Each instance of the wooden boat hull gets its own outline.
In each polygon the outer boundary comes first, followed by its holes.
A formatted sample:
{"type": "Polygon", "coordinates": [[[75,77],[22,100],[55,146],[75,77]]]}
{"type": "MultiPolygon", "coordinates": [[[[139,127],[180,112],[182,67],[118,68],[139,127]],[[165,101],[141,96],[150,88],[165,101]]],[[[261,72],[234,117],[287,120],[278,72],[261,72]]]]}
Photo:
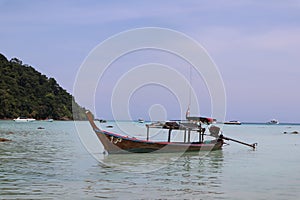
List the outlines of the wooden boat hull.
{"type": "Polygon", "coordinates": [[[157,153],[178,152],[188,152],[203,151],[207,151],[218,150],[222,148],[223,143],[223,139],[218,139],[201,143],[195,143],[173,142],[159,142],[147,140],[143,140],[132,137],[125,136],[113,133],[107,131],[101,130],[96,126],[93,120],[92,116],[87,113],[87,116],[92,127],[94,131],[103,145],[105,150],[110,154],[133,153],[146,153],[153,152],[157,153]]]}
{"type": "Polygon", "coordinates": [[[176,152],[180,152],[203,151],[208,151],[221,149],[223,144],[223,140],[214,140],[207,143],[194,143],[172,142],[157,142],[144,140],[140,140],[135,138],[127,137],[112,133],[101,130],[94,130],[102,143],[105,149],[109,154],[122,153],[146,153],[153,152],[157,153],[176,152]]]}

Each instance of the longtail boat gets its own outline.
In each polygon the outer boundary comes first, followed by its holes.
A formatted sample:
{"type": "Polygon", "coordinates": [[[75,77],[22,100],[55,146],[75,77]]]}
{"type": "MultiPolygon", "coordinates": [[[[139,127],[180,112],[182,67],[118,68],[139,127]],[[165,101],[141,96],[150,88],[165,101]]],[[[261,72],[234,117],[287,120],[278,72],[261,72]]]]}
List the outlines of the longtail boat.
{"type": "Polygon", "coordinates": [[[209,123],[211,120],[208,118],[197,118],[197,123],[189,121],[180,123],[174,122],[166,122],[162,124],[146,124],[147,136],[145,140],[129,136],[125,136],[120,134],[114,133],[98,128],[94,121],[93,115],[90,111],[86,111],[86,115],[91,126],[96,135],[103,145],[108,154],[135,153],[146,153],[153,152],[157,153],[176,152],[185,152],[208,151],[217,150],[221,149],[224,143],[223,138],[218,135],[219,128],[215,126],[210,127],[213,134],[215,134],[215,138],[212,140],[204,140],[204,135],[205,129],[201,127],[201,123],[209,123]],[[168,130],[168,141],[165,142],[149,140],[149,128],[160,128],[168,130]],[[184,141],[180,142],[171,141],[171,134],[172,130],[182,130],[184,133],[184,141]],[[199,133],[199,141],[191,141],[190,138],[191,131],[199,133]]]}

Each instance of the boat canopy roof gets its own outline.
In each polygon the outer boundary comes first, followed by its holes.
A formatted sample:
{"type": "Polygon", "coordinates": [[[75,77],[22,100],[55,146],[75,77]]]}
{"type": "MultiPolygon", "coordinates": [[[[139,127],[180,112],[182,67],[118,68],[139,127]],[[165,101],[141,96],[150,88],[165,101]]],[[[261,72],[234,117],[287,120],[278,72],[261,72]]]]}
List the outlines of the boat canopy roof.
{"type": "Polygon", "coordinates": [[[199,121],[206,124],[210,124],[214,122],[215,121],[217,121],[215,119],[206,117],[187,117],[185,118],[189,121],[195,121],[199,122],[199,121]]]}

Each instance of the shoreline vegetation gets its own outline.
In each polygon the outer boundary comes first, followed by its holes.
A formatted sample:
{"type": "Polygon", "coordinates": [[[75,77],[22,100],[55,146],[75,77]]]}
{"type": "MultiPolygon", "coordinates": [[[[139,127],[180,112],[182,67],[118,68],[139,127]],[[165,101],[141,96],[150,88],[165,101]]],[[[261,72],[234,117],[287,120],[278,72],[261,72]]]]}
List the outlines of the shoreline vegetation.
{"type": "Polygon", "coordinates": [[[73,96],[70,94],[58,84],[54,78],[49,78],[45,75],[40,73],[31,66],[25,64],[20,60],[16,58],[9,60],[2,54],[0,52],[0,120],[11,120],[20,116],[33,118],[39,120],[51,119],[58,120],[86,120],[85,113],[85,109],[76,103],[73,96]]]}

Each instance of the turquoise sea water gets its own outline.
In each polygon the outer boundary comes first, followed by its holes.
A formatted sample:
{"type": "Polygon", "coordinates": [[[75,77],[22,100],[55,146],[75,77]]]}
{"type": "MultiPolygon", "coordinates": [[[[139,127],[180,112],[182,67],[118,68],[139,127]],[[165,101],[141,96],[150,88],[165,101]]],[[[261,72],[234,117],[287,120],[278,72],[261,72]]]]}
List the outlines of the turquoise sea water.
{"type": "MultiPolygon", "coordinates": [[[[79,134],[73,122],[44,122],[40,121],[29,123],[16,123],[12,121],[0,121],[0,137],[9,139],[13,141],[0,143],[0,199],[99,199],[103,198],[114,199],[300,199],[300,134],[289,134],[289,132],[296,131],[300,132],[300,125],[262,125],[256,124],[235,126],[229,125],[223,127],[223,135],[250,143],[257,142],[259,147],[254,151],[247,147],[230,141],[220,151],[183,154],[145,154],[113,155],[103,156],[101,144],[96,140],[87,122],[79,122],[79,134]],[[88,151],[94,153],[93,157],[88,151]],[[37,129],[41,126],[45,129],[37,129]]],[[[107,124],[116,125],[108,122],[107,124]]]]}

